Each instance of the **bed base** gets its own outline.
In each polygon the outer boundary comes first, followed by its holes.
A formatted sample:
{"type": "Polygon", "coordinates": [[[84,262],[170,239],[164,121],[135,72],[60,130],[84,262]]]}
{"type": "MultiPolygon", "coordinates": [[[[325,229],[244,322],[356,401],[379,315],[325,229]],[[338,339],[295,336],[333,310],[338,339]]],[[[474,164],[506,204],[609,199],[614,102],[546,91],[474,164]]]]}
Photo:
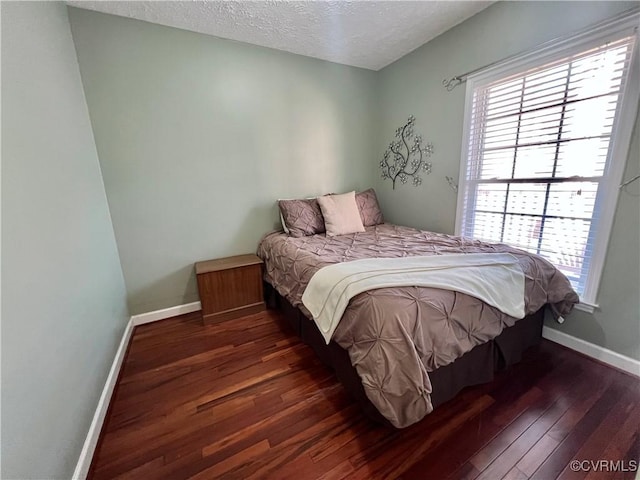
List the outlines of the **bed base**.
{"type": "MultiPolygon", "coordinates": [[[[431,398],[434,409],[452,398],[465,387],[491,382],[495,373],[505,369],[509,366],[520,361],[525,350],[540,343],[542,336],[542,329],[544,314],[544,307],[537,312],[518,321],[512,326],[507,328],[495,339],[477,346],[450,364],[432,371],[429,375],[433,388],[431,398]]],[[[367,397],[356,370],[351,364],[348,352],[332,341],[327,345],[314,322],[306,317],[299,309],[293,306],[269,284],[265,282],[265,291],[269,308],[279,308],[300,338],[314,350],[321,361],[334,370],[339,380],[350,395],[362,405],[364,413],[374,421],[391,426],[387,419],[383,417],[367,397]]]]}

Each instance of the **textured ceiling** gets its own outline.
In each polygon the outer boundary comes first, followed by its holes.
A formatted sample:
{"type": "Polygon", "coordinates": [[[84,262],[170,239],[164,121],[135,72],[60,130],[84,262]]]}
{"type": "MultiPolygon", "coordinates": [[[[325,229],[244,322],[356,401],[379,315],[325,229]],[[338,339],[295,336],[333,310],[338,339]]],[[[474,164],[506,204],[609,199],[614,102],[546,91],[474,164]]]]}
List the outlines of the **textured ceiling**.
{"type": "Polygon", "coordinates": [[[491,1],[302,1],[68,1],[69,5],[193,31],[363,68],[378,70],[490,5],[491,1]]]}

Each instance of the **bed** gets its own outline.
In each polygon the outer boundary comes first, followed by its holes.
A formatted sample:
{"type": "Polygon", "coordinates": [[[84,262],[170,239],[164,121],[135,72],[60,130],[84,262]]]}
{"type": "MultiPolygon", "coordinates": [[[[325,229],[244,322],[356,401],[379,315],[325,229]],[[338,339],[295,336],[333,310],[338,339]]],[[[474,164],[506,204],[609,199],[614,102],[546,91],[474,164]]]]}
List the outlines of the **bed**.
{"type": "Polygon", "coordinates": [[[568,280],[548,262],[542,258],[502,244],[492,244],[385,223],[365,227],[364,231],[345,235],[330,236],[323,233],[294,237],[282,232],[270,232],[259,242],[258,253],[265,263],[264,278],[273,303],[279,306],[304,341],[312,346],[322,360],[334,369],[349,393],[362,403],[365,413],[376,420],[400,428],[414,424],[466,386],[491,381],[494,372],[518,361],[524,350],[540,341],[544,308],[549,307],[556,316],[567,314],[578,299],[568,280]],[[368,258],[392,258],[475,253],[507,253],[514,256],[524,273],[524,299],[526,316],[518,320],[470,295],[436,288],[409,286],[377,289],[360,293],[351,299],[329,343],[327,343],[302,302],[303,294],[315,272],[329,265],[368,258]]]}

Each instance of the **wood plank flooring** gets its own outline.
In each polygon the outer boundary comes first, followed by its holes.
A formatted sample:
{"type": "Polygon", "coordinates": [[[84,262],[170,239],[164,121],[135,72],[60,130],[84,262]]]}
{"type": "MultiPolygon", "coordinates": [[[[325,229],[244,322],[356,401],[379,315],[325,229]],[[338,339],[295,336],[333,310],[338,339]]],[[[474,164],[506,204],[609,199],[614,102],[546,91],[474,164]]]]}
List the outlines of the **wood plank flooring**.
{"type": "Polygon", "coordinates": [[[571,471],[571,460],[598,460],[625,461],[618,468],[640,458],[640,380],[605,366],[548,341],[529,351],[523,361],[497,376],[491,384],[468,388],[416,425],[397,431],[374,424],[363,416],[332,373],[306,345],[302,344],[276,310],[204,327],[199,312],[136,327],[90,471],[90,479],[254,479],[366,479],[389,478],[418,479],[631,479],[635,472],[571,471]]]}

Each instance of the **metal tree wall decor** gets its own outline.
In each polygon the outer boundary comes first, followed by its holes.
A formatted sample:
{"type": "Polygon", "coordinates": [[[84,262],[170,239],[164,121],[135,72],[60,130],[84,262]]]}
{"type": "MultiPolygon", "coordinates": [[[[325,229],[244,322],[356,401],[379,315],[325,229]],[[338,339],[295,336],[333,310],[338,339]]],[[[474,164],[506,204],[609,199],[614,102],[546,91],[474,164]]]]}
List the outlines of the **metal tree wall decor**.
{"type": "Polygon", "coordinates": [[[393,189],[395,189],[396,180],[400,180],[405,185],[411,176],[414,187],[422,184],[422,178],[418,174],[420,170],[427,175],[431,173],[432,164],[425,160],[433,154],[433,145],[430,143],[423,144],[422,136],[414,132],[415,117],[412,114],[405,125],[397,129],[395,135],[396,139],[390,143],[384,154],[383,159],[380,163],[380,167],[382,171],[381,175],[383,179],[391,178],[393,189]]]}

